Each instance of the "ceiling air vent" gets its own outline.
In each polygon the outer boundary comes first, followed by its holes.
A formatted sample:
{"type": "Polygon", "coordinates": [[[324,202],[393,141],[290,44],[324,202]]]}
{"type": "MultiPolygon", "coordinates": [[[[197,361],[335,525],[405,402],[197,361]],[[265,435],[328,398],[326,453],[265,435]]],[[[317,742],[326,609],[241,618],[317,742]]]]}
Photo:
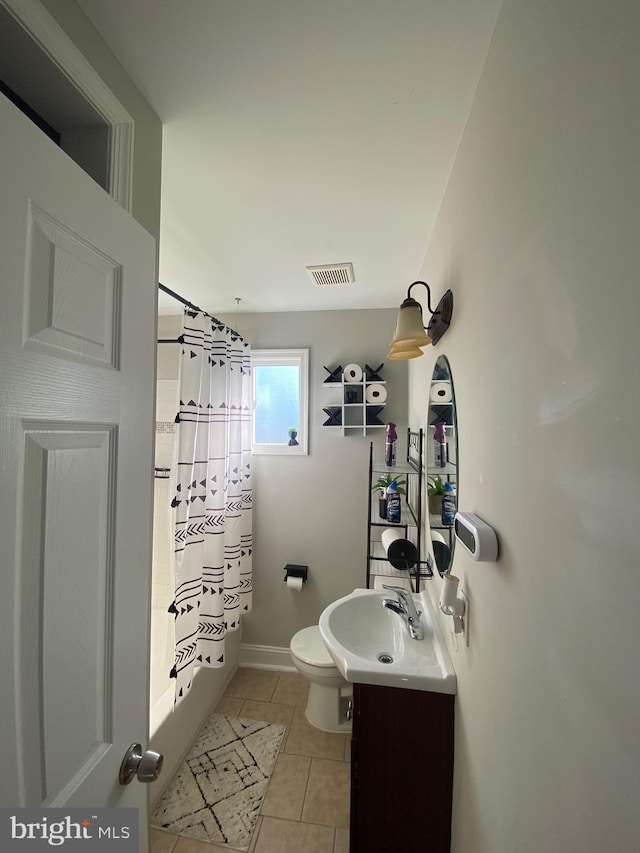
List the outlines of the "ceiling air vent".
{"type": "Polygon", "coordinates": [[[343,263],[341,264],[336,264],[312,266],[307,266],[306,269],[314,284],[319,286],[336,285],[341,285],[355,282],[355,280],[352,263],[343,263]]]}

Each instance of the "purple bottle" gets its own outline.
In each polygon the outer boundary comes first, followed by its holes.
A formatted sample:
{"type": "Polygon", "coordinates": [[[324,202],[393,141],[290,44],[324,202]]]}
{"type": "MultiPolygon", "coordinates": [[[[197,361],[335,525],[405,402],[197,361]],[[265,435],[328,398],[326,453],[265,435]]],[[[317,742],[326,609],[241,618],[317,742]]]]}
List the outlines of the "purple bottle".
{"type": "Polygon", "coordinates": [[[395,442],[397,439],[396,424],[388,421],[386,432],[385,455],[385,465],[388,467],[394,467],[396,460],[396,453],[395,442]]]}
{"type": "Polygon", "coordinates": [[[447,449],[445,425],[445,421],[440,421],[435,425],[434,438],[434,457],[435,467],[439,467],[444,468],[447,463],[447,449]]]}

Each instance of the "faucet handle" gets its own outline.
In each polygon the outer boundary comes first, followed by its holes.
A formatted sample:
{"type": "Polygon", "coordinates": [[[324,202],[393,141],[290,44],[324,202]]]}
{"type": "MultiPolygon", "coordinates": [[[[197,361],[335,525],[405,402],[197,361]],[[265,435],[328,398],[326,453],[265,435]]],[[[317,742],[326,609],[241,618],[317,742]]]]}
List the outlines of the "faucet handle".
{"type": "Polygon", "coordinates": [[[410,592],[403,587],[398,587],[391,585],[383,585],[383,588],[395,592],[398,600],[386,599],[382,601],[383,606],[397,613],[403,617],[407,625],[410,637],[415,640],[420,640],[424,639],[424,629],[420,620],[421,612],[416,609],[415,604],[410,592]]]}
{"type": "Polygon", "coordinates": [[[395,592],[399,600],[402,604],[409,612],[409,618],[419,617],[422,613],[422,611],[416,609],[415,606],[411,590],[408,590],[404,587],[400,587],[392,585],[383,585],[383,589],[395,592]]]}
{"type": "Polygon", "coordinates": [[[407,588],[383,584],[382,587],[383,589],[395,592],[400,598],[405,599],[412,594],[407,588]]]}

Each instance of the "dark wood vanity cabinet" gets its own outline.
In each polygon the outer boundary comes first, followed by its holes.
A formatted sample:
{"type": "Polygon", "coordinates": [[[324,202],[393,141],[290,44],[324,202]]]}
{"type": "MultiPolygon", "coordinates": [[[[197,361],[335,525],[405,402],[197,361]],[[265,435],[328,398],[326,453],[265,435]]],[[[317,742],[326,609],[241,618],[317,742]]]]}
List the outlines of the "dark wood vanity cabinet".
{"type": "Polygon", "coordinates": [[[451,836],[454,728],[454,696],[436,693],[360,684],[354,684],[352,745],[350,853],[449,853],[451,836]]]}

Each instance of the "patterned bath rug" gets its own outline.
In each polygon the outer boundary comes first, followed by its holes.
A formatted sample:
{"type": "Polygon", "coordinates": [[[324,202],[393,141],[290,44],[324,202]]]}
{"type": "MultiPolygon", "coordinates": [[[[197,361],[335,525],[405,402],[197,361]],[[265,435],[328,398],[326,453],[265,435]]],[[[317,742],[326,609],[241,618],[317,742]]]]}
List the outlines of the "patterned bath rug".
{"type": "Polygon", "coordinates": [[[214,713],[205,723],[189,753],[154,811],[151,821],[152,826],[192,838],[216,843],[243,850],[248,848],[285,730],[285,726],[214,713]]]}

